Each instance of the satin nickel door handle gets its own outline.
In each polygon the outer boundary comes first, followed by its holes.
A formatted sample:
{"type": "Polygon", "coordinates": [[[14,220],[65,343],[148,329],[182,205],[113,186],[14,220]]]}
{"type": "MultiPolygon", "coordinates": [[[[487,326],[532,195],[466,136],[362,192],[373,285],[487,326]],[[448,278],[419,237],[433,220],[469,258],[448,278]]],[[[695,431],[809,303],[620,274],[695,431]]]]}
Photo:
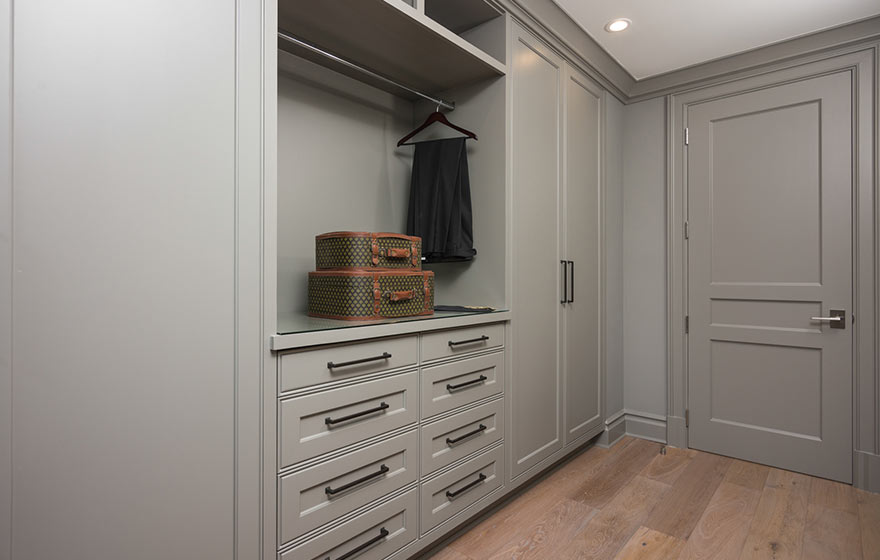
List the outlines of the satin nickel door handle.
{"type": "Polygon", "coordinates": [[[839,310],[831,309],[829,317],[811,317],[811,321],[826,322],[830,323],[830,328],[839,329],[846,329],[846,310],[839,310]]]}

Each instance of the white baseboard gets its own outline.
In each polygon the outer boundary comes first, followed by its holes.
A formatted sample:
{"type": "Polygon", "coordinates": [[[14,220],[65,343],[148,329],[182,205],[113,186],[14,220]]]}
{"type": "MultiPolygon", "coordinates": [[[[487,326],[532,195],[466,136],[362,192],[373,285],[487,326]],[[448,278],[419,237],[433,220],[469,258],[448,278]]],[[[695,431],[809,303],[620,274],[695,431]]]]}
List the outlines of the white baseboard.
{"type": "Polygon", "coordinates": [[[880,455],[875,454],[863,451],[854,451],[853,459],[854,463],[854,476],[853,485],[857,488],[871,492],[880,493],[880,455]]]}
{"type": "Polygon", "coordinates": [[[665,416],[649,413],[625,409],[626,427],[626,434],[631,436],[666,444],[667,428],[667,420],[665,416]]]}
{"type": "Polygon", "coordinates": [[[596,442],[596,446],[607,448],[612,446],[626,434],[625,411],[621,410],[606,419],[604,431],[599,436],[596,442]]]}

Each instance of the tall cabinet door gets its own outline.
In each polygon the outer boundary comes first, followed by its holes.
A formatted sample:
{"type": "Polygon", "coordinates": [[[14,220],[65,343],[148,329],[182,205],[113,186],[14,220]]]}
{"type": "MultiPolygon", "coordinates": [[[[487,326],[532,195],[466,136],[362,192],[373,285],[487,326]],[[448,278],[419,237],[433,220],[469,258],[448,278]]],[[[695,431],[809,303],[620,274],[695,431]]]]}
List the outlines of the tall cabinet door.
{"type": "Polygon", "coordinates": [[[516,477],[560,449],[562,445],[560,348],[561,312],[560,214],[561,210],[559,149],[560,143],[560,93],[563,82],[562,60],[528,32],[513,25],[511,86],[512,150],[512,286],[514,319],[512,323],[512,364],[509,425],[512,479],[516,477]]]}
{"type": "Polygon", "coordinates": [[[563,100],[563,176],[564,258],[567,262],[567,292],[563,315],[563,411],[564,445],[570,445],[585,436],[595,435],[602,424],[600,389],[600,228],[601,224],[600,183],[600,138],[601,90],[586,77],[566,64],[564,75],[563,100]]]}

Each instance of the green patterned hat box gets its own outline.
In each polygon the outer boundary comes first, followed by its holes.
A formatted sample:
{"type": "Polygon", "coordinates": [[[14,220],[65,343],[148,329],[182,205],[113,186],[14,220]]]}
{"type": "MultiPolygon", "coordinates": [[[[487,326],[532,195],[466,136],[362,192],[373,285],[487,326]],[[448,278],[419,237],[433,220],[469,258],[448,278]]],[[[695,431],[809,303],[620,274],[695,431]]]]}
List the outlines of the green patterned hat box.
{"type": "Polygon", "coordinates": [[[308,315],[315,317],[348,320],[368,320],[433,314],[434,296],[434,272],[396,271],[318,271],[309,273],[308,288],[308,315]]]}
{"type": "Polygon", "coordinates": [[[341,231],[328,233],[316,236],[316,270],[402,270],[421,271],[422,238],[392,233],[378,233],[341,231]]]}

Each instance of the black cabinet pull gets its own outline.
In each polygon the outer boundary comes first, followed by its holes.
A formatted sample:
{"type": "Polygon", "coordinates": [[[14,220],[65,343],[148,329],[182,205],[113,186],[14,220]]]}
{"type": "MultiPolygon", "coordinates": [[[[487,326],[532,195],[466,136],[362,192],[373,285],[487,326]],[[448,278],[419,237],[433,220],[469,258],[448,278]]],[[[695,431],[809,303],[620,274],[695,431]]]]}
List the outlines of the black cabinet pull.
{"type": "Polygon", "coordinates": [[[446,493],[447,498],[453,499],[462,494],[470,490],[480,484],[487,479],[486,475],[480,472],[478,479],[471,482],[465,486],[456,491],[452,492],[448,491],[446,493]]]}
{"type": "Polygon", "coordinates": [[[338,493],[343,492],[349,489],[381,476],[388,472],[390,469],[384,464],[382,464],[377,472],[372,473],[361,478],[348,483],[335,489],[334,489],[329,486],[325,487],[325,491],[328,496],[332,496],[338,493]]]}
{"type": "Polygon", "coordinates": [[[389,408],[388,404],[382,401],[381,404],[374,408],[359,412],[335,419],[328,417],[325,418],[325,425],[332,425],[375,413],[383,411],[389,408]]]}
{"type": "Polygon", "coordinates": [[[488,379],[485,375],[481,375],[476,379],[455,385],[447,384],[446,389],[450,392],[463,388],[484,382],[488,379]]]}
{"type": "Polygon", "coordinates": [[[339,363],[327,362],[327,368],[331,369],[357,365],[370,362],[382,360],[386,360],[391,358],[392,354],[385,352],[378,356],[377,356],[339,363]]]}
{"type": "Polygon", "coordinates": [[[566,304],[568,297],[567,295],[568,291],[568,273],[567,271],[568,261],[563,260],[559,262],[561,262],[563,270],[563,291],[562,298],[560,302],[562,304],[566,304]]]}
{"type": "Polygon", "coordinates": [[[484,425],[480,424],[478,428],[468,433],[462,435],[456,438],[447,438],[446,442],[448,446],[452,446],[466,439],[483,432],[488,428],[484,425]]]}
{"type": "Polygon", "coordinates": [[[449,347],[453,347],[459,345],[463,345],[468,344],[488,341],[490,337],[485,335],[483,335],[478,338],[471,339],[462,341],[449,341],[448,343],[449,347]]]}
{"type": "MultiPolygon", "coordinates": [[[[384,539],[389,535],[389,531],[383,527],[380,529],[380,533],[375,537],[337,558],[337,560],[348,560],[357,556],[366,550],[384,539]]],[[[326,556],[325,560],[331,560],[330,556],[326,556]]]]}
{"type": "Polygon", "coordinates": [[[567,300],[568,303],[573,303],[575,300],[575,270],[574,265],[575,265],[574,261],[568,261],[570,268],[570,287],[571,293],[567,300]]]}

